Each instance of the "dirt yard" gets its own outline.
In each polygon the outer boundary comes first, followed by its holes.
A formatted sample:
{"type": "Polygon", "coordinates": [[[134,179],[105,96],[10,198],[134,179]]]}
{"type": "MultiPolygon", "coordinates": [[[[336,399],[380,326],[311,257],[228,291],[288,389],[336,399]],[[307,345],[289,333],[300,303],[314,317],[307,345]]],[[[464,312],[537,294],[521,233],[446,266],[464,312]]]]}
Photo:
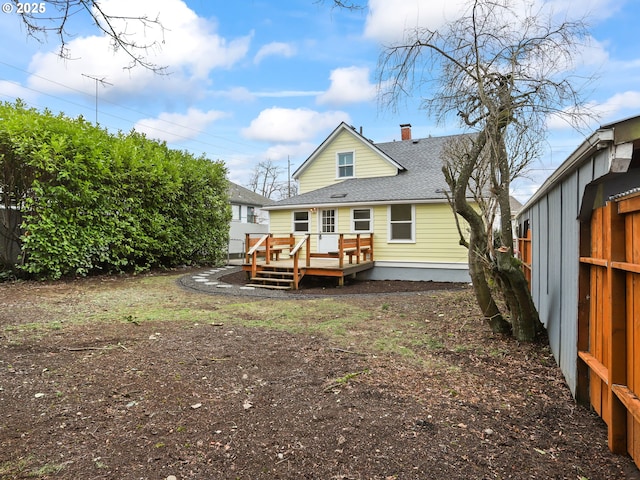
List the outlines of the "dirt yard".
{"type": "Polygon", "coordinates": [[[299,292],[282,299],[256,298],[194,292],[178,286],[183,273],[95,278],[66,282],[0,284],[0,479],[355,479],[562,479],[579,480],[640,479],[638,471],[629,457],[612,455],[607,449],[605,424],[593,413],[575,404],[546,345],[520,345],[509,339],[493,336],[482,323],[468,286],[429,284],[347,285],[336,295],[314,296],[299,292]]]}

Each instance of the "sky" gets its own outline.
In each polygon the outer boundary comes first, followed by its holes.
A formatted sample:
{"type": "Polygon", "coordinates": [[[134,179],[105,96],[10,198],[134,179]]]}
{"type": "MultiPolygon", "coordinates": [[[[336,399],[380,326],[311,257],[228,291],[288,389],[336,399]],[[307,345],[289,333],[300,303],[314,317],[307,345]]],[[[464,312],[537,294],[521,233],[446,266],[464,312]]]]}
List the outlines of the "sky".
{"type": "MultiPolygon", "coordinates": [[[[111,132],[137,130],[172,147],[226,163],[230,180],[246,186],[257,163],[269,160],[280,167],[285,181],[288,169],[293,172],[343,120],[375,142],[400,140],[400,124],[411,123],[413,138],[455,134],[461,131],[457,122],[438,123],[420,106],[430,93],[426,85],[391,106],[380,101],[378,90],[378,60],[384,46],[400,40],[409,26],[435,28],[454,18],[462,0],[361,0],[362,10],[334,9],[332,0],[186,0],[101,0],[101,8],[110,15],[147,18],[147,23],[131,20],[124,27],[130,40],[148,48],[142,51],[149,62],[166,69],[160,74],[144,67],[128,68],[131,60],[122,49],[115,50],[82,10],[70,17],[66,25],[68,58],[59,58],[60,41],[52,31],[36,40],[28,35],[13,5],[5,0],[0,17],[0,101],[24,100],[28,105],[73,117],[81,115],[111,132]]],[[[581,54],[580,73],[596,77],[588,86],[587,102],[598,115],[582,133],[568,127],[566,123],[548,120],[549,134],[544,151],[525,177],[513,183],[512,194],[523,203],[597,126],[640,114],[640,52],[637,32],[640,4],[637,0],[532,0],[568,19],[586,16],[592,41],[581,54]]],[[[50,15],[55,13],[47,2],[33,3],[50,15]]]]}

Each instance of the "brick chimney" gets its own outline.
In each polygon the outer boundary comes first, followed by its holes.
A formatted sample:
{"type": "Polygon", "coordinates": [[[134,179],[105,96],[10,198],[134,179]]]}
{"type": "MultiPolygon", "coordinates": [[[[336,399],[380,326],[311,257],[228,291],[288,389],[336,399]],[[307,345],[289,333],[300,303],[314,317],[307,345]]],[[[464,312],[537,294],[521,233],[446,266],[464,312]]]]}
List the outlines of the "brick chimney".
{"type": "Polygon", "coordinates": [[[411,131],[411,124],[402,124],[400,125],[401,131],[401,140],[411,140],[412,136],[411,131]]]}

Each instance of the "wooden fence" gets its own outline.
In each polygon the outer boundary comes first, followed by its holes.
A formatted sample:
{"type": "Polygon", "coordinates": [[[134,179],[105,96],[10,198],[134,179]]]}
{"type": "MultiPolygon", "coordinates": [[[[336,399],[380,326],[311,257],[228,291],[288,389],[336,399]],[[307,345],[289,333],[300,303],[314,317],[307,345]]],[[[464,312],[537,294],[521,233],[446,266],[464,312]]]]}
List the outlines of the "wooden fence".
{"type": "Polygon", "coordinates": [[[531,289],[532,266],[532,252],[531,231],[528,227],[524,237],[518,238],[518,251],[519,257],[522,262],[522,266],[524,274],[529,286],[529,289],[531,289]]]}
{"type": "Polygon", "coordinates": [[[611,202],[594,211],[590,222],[581,226],[578,320],[578,354],[581,360],[578,366],[578,382],[576,394],[578,400],[589,402],[608,426],[608,442],[610,450],[616,453],[629,453],[640,467],[640,352],[640,194],[633,194],[611,202]]]}

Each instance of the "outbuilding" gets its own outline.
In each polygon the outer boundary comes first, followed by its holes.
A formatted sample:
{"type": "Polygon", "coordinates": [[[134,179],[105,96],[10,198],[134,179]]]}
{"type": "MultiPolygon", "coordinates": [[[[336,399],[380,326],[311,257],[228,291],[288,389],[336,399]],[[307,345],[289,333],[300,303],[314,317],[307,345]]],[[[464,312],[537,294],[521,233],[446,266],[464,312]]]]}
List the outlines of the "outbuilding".
{"type": "Polygon", "coordinates": [[[602,126],[590,135],[545,182],[523,207],[517,218],[522,258],[529,278],[532,295],[543,323],[547,329],[551,348],[571,390],[578,401],[591,404],[608,425],[610,449],[619,453],[629,452],[638,464],[640,457],[640,442],[634,442],[634,436],[640,438],[640,284],[640,115],[602,126]]]}

